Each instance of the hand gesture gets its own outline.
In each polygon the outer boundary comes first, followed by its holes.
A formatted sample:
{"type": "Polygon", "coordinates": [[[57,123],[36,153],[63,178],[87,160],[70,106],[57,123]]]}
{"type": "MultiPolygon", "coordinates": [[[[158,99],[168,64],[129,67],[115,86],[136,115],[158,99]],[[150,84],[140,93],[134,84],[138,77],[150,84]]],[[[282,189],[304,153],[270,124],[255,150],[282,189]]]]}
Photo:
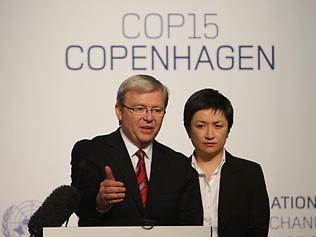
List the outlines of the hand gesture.
{"type": "Polygon", "coordinates": [[[108,165],[105,167],[106,179],[100,183],[99,194],[98,192],[97,199],[97,205],[98,209],[105,210],[111,207],[112,204],[114,204],[123,202],[125,196],[126,188],[124,187],[124,183],[119,181],[116,181],[111,169],[108,165]]]}

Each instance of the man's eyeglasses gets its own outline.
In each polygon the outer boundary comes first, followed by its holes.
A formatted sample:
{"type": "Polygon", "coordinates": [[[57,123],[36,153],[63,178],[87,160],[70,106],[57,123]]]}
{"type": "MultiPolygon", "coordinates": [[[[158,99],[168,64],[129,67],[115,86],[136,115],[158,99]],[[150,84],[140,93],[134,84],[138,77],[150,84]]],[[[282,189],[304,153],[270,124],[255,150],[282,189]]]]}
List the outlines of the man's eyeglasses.
{"type": "Polygon", "coordinates": [[[150,111],[151,112],[153,116],[159,117],[163,117],[166,111],[163,109],[159,107],[154,107],[150,109],[146,107],[142,106],[140,106],[130,107],[123,104],[121,104],[121,106],[129,110],[133,113],[137,114],[138,115],[145,115],[146,113],[150,111]]]}

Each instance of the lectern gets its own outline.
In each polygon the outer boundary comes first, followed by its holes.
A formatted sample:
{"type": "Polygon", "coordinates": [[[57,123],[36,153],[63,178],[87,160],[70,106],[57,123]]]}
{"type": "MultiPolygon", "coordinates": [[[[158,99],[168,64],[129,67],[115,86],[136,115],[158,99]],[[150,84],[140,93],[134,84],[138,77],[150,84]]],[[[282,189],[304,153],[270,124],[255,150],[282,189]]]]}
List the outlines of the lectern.
{"type": "Polygon", "coordinates": [[[51,227],[43,228],[43,237],[212,237],[212,231],[211,227],[203,226],[156,226],[151,228],[137,227],[127,227],[122,227],[51,227]]]}

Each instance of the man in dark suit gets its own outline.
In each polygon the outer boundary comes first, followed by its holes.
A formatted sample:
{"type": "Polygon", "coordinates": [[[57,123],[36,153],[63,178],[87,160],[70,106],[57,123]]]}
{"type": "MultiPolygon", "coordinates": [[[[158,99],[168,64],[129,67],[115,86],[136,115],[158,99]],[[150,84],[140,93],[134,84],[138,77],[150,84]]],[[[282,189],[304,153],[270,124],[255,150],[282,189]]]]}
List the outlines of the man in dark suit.
{"type": "Polygon", "coordinates": [[[168,102],[168,89],[153,77],[146,75],[135,75],[124,81],[118,89],[115,110],[120,126],[117,130],[110,134],[96,137],[91,140],[83,140],[76,143],[72,152],[72,171],[71,175],[72,183],[79,191],[81,195],[80,207],[76,212],[79,218],[79,226],[131,226],[154,225],[203,225],[203,213],[197,173],[192,167],[188,158],[155,140],[161,126],[168,102]]]}
{"type": "Polygon", "coordinates": [[[233,123],[233,108],[229,100],[217,91],[212,89],[203,89],[196,92],[187,100],[184,110],[184,125],[191,141],[195,148],[191,157],[192,165],[198,172],[204,212],[204,225],[209,225],[213,227],[213,237],[268,237],[270,206],[263,173],[260,165],[254,162],[235,157],[225,150],[224,146],[233,123]]]}

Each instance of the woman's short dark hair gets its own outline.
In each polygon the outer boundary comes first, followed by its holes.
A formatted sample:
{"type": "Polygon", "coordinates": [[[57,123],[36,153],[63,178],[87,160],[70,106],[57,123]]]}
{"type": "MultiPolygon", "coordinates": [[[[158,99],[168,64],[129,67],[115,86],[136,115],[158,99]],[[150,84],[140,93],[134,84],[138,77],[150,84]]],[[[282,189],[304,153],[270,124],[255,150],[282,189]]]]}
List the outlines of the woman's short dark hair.
{"type": "Polygon", "coordinates": [[[210,88],[206,88],[198,91],[191,95],[187,101],[184,108],[184,115],[183,117],[185,129],[190,137],[190,124],[194,114],[198,111],[206,109],[211,109],[215,111],[219,111],[223,113],[226,118],[228,122],[228,134],[233,124],[233,108],[231,102],[223,95],[216,90],[210,88]]]}

